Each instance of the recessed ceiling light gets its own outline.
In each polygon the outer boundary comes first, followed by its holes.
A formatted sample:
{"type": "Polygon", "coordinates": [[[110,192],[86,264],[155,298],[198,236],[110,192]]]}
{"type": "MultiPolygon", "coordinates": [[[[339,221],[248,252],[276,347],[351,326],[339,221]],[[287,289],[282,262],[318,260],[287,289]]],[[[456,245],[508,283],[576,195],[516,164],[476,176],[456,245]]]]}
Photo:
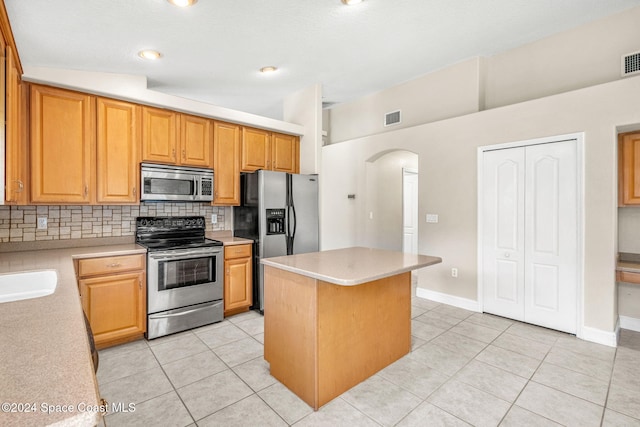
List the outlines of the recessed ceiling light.
{"type": "Polygon", "coordinates": [[[198,0],[168,0],[170,3],[176,6],[181,7],[186,7],[194,5],[197,1],[198,0]]]}
{"type": "Polygon", "coordinates": [[[265,66],[260,69],[260,72],[263,73],[268,74],[277,71],[277,67],[273,66],[265,66]]]}
{"type": "Polygon", "coordinates": [[[154,60],[158,59],[162,56],[160,52],[153,50],[143,50],[138,53],[138,54],[141,58],[150,60],[154,60]]]}
{"type": "Polygon", "coordinates": [[[346,5],[354,5],[362,2],[364,0],[342,0],[342,3],[346,5]]]}

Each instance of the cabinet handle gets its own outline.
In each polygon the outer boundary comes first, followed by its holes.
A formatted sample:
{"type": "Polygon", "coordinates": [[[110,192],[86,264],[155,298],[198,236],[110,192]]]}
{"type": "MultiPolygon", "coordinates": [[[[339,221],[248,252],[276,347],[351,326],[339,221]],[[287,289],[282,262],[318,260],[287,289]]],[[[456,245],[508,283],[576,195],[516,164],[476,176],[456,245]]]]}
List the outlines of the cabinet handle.
{"type": "Polygon", "coordinates": [[[88,193],[88,187],[89,186],[85,185],[84,190],[84,197],[87,197],[88,193]]]}
{"type": "Polygon", "coordinates": [[[22,181],[23,180],[15,180],[15,181],[18,185],[19,189],[15,191],[17,192],[22,192],[24,189],[24,185],[22,181]]]}
{"type": "Polygon", "coordinates": [[[138,280],[139,289],[142,290],[142,283],[139,277],[138,280]]]}
{"type": "Polygon", "coordinates": [[[107,267],[116,268],[114,267],[119,267],[121,264],[117,262],[109,264],[108,263],[107,267]]]}
{"type": "Polygon", "coordinates": [[[175,148],[173,149],[172,150],[172,155],[173,159],[176,159],[176,152],[175,148]]]}
{"type": "Polygon", "coordinates": [[[184,148],[182,151],[182,159],[185,160],[186,160],[186,151],[184,148]]]}
{"type": "Polygon", "coordinates": [[[137,193],[136,187],[133,187],[132,189],[133,195],[134,197],[138,194],[137,193]]]}

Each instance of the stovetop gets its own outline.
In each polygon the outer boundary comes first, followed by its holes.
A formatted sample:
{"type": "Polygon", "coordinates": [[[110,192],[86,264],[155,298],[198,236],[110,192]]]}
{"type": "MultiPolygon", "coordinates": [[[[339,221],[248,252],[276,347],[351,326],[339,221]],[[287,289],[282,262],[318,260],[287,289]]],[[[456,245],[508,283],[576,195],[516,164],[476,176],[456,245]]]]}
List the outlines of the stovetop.
{"type": "Polygon", "coordinates": [[[149,251],[175,249],[185,249],[189,248],[223,246],[222,242],[216,240],[205,238],[205,221],[203,216],[193,216],[191,217],[140,217],[136,218],[136,243],[146,247],[149,251]]]}

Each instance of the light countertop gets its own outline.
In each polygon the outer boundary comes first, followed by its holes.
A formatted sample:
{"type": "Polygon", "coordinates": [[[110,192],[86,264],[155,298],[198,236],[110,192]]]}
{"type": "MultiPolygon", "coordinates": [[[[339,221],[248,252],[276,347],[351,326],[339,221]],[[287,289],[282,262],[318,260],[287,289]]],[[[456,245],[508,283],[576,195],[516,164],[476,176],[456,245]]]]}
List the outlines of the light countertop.
{"type": "Polygon", "coordinates": [[[91,357],[72,258],[84,258],[146,253],[146,249],[134,244],[4,253],[0,253],[0,274],[45,269],[55,269],[59,278],[55,292],[49,296],[0,304],[0,398],[0,402],[21,404],[29,403],[34,412],[0,412],[0,425],[46,425],[56,423],[74,426],[95,425],[101,418],[98,411],[99,394],[91,357]],[[44,409],[52,407],[54,411],[47,413],[44,409]]]}
{"type": "Polygon", "coordinates": [[[265,258],[261,260],[262,264],[335,284],[347,286],[353,286],[436,264],[443,261],[438,257],[359,247],[348,248],[287,256],[265,258]]]}
{"type": "Polygon", "coordinates": [[[228,231],[223,231],[221,232],[206,232],[205,237],[212,239],[219,240],[226,246],[245,244],[249,244],[253,243],[253,240],[239,237],[235,237],[228,231]]]}

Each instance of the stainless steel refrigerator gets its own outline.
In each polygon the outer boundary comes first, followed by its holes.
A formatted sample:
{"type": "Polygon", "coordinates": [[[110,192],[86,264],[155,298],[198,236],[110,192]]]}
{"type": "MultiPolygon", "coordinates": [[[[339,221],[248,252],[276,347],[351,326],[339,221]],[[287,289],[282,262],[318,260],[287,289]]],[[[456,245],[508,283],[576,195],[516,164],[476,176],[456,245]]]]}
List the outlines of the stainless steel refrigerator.
{"type": "Polygon", "coordinates": [[[259,261],[264,258],[319,251],[318,175],[287,174],[286,173],[260,170],[252,173],[242,173],[241,178],[241,206],[234,207],[234,236],[254,239],[254,266],[253,308],[264,311],[263,267],[259,261]]]}

